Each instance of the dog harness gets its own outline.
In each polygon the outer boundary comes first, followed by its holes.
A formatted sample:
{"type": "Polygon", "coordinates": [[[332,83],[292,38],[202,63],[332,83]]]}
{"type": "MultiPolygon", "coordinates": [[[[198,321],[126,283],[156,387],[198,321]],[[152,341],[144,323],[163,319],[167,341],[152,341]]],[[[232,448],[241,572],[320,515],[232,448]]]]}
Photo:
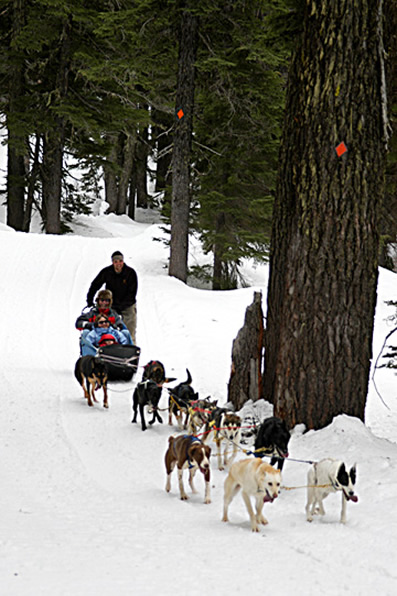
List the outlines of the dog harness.
{"type": "Polygon", "coordinates": [[[184,438],[190,440],[187,444],[186,451],[186,459],[188,463],[188,467],[189,469],[193,467],[195,467],[194,466],[191,461],[189,455],[189,449],[191,445],[195,443],[199,443],[202,444],[202,440],[197,437],[193,435],[183,435],[184,438]]]}

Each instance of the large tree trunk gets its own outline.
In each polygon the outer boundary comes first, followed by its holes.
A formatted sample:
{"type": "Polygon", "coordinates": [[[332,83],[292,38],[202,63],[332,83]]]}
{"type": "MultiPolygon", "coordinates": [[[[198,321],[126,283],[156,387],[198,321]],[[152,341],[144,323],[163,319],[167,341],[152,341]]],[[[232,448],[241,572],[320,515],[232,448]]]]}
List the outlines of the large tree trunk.
{"type": "Polygon", "coordinates": [[[174,140],[172,166],[171,234],[169,274],[185,282],[187,278],[188,242],[190,195],[190,170],[194,99],[195,59],[198,35],[198,18],[187,10],[183,10],[181,20],[181,28],[179,48],[178,73],[176,100],[176,113],[177,122],[174,133],[174,140]]]}
{"type": "MultiPolygon", "coordinates": [[[[393,262],[389,250],[390,247],[396,244],[397,240],[397,125],[397,118],[395,115],[392,121],[392,137],[390,141],[390,153],[387,161],[386,176],[386,185],[385,198],[380,222],[382,239],[380,258],[380,265],[397,271],[397,259],[393,262]]],[[[387,59],[387,63],[386,73],[387,79],[388,101],[391,114],[397,114],[397,4],[395,0],[385,0],[385,34],[386,40],[385,47],[387,59]]]]}
{"type": "Polygon", "coordinates": [[[384,91],[382,79],[381,31],[377,0],[364,0],[353,5],[347,0],[336,0],[325,7],[323,0],[307,0],[304,34],[291,65],[272,234],[265,359],[264,396],[274,402],[275,414],[285,419],[289,427],[302,422],[309,428],[320,428],[331,422],[334,416],[344,413],[364,419],[372,346],[373,321],[376,297],[378,246],[378,214],[382,198],[385,145],[385,120],[382,114],[384,91]],[[339,156],[335,149],[343,141],[348,151],[339,156]]]}
{"type": "MultiPolygon", "coordinates": [[[[55,115],[53,127],[44,134],[43,147],[43,166],[42,171],[43,193],[43,199],[45,214],[45,229],[47,234],[61,234],[61,203],[63,168],[63,158],[65,138],[65,120],[63,116],[55,115]]],[[[54,96],[60,104],[67,95],[70,66],[71,42],[71,16],[64,23],[62,33],[57,65],[58,71],[54,96]]],[[[56,105],[50,107],[60,107],[56,105]]]]}
{"type": "Polygon", "coordinates": [[[45,133],[43,141],[42,185],[43,200],[45,217],[45,229],[47,234],[61,234],[61,221],[60,217],[61,207],[62,176],[63,164],[64,132],[64,124],[62,119],[57,119],[57,124],[52,131],[45,133]]]}
{"type": "MultiPolygon", "coordinates": [[[[18,104],[23,96],[24,76],[23,60],[16,47],[12,53],[13,63],[10,72],[9,97],[7,117],[8,141],[7,164],[7,225],[19,231],[23,230],[25,191],[25,165],[24,154],[26,150],[25,140],[18,132],[21,109],[18,104]]],[[[24,10],[22,0],[14,0],[12,8],[12,22],[11,39],[14,43],[24,23],[24,10]]]]}
{"type": "Polygon", "coordinates": [[[240,410],[244,403],[249,399],[256,401],[262,396],[262,374],[263,342],[264,330],[262,304],[262,297],[259,292],[255,292],[253,302],[246,310],[244,325],[240,330],[236,338],[233,343],[232,352],[232,361],[231,374],[228,386],[228,400],[233,404],[236,411],[240,410]]]}

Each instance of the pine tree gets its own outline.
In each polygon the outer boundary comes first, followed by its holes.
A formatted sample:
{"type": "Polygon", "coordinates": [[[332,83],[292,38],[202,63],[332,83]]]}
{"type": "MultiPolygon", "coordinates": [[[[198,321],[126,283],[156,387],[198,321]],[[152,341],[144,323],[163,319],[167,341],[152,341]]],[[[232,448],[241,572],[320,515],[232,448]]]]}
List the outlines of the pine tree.
{"type": "Polygon", "coordinates": [[[382,4],[374,0],[365,0],[353,6],[345,0],[336,0],[325,9],[321,0],[306,0],[305,26],[303,37],[296,50],[290,71],[285,119],[272,232],[265,355],[264,396],[274,403],[275,413],[285,419],[290,428],[301,422],[309,428],[320,428],[330,423],[334,416],[344,413],[364,419],[372,346],[373,321],[376,297],[378,253],[379,243],[378,220],[383,194],[384,165],[387,124],[384,112],[383,57],[379,50],[382,39],[382,4]]]}

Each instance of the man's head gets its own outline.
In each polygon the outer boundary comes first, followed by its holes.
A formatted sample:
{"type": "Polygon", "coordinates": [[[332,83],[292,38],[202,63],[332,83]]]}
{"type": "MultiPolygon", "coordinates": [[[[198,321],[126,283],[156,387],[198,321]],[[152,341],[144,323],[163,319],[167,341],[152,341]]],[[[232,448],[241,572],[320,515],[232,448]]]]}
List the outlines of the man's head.
{"type": "Polygon", "coordinates": [[[115,251],[112,255],[112,262],[116,273],[120,273],[121,272],[124,265],[124,258],[123,254],[119,251],[115,251]]]}

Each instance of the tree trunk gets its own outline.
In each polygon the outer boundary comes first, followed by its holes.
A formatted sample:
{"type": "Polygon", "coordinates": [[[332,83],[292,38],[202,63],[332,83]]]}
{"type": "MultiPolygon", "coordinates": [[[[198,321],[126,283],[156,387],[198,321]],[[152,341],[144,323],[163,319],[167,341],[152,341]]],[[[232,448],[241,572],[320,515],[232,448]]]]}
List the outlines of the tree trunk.
{"type": "Polygon", "coordinates": [[[232,352],[232,365],[231,374],[228,386],[228,399],[233,405],[236,411],[240,410],[244,403],[249,399],[255,401],[262,397],[262,373],[261,368],[263,356],[263,340],[264,330],[262,304],[262,294],[255,291],[253,303],[246,310],[244,326],[240,330],[236,338],[233,343],[232,352]]]}
{"type": "Polygon", "coordinates": [[[48,132],[44,135],[43,144],[42,183],[43,202],[45,207],[45,229],[47,234],[60,234],[61,230],[60,216],[61,206],[62,175],[63,161],[64,131],[64,124],[61,118],[57,118],[57,124],[52,131],[48,132]]]}
{"type": "Polygon", "coordinates": [[[181,18],[181,28],[179,48],[178,73],[176,100],[176,118],[177,122],[174,133],[174,140],[172,164],[171,234],[170,252],[169,275],[186,282],[187,278],[188,244],[190,197],[190,170],[194,99],[195,59],[198,35],[198,18],[190,13],[189,10],[183,10],[181,18]]]}
{"type": "Polygon", "coordinates": [[[147,144],[148,138],[148,131],[146,127],[140,134],[140,137],[136,145],[136,156],[135,163],[136,177],[137,207],[147,209],[148,205],[147,176],[147,160],[148,148],[147,144]]]}
{"type": "Polygon", "coordinates": [[[127,207],[127,198],[129,186],[129,182],[133,165],[135,143],[135,139],[130,135],[123,134],[123,138],[121,156],[121,169],[119,179],[117,203],[116,213],[119,215],[125,214],[127,207]]]}
{"type": "MultiPolygon", "coordinates": [[[[397,132],[396,130],[397,124],[395,116],[392,121],[392,137],[390,141],[390,153],[387,161],[385,198],[381,216],[380,226],[382,238],[380,257],[379,265],[397,271],[397,259],[394,263],[388,249],[395,244],[397,240],[397,132]]],[[[397,114],[397,3],[393,0],[385,0],[385,36],[386,40],[385,47],[387,59],[387,66],[386,70],[388,97],[388,104],[391,114],[397,114]]]]}
{"type": "Polygon", "coordinates": [[[345,413],[363,420],[372,352],[373,321],[376,297],[378,246],[378,214],[382,198],[385,146],[385,122],[382,113],[385,98],[382,80],[383,56],[380,51],[381,31],[377,0],[365,0],[353,6],[346,0],[336,0],[325,8],[322,0],[307,0],[304,34],[291,65],[287,94],[287,103],[272,231],[265,360],[264,396],[274,403],[275,413],[285,419],[289,427],[302,422],[309,428],[320,428],[330,423],[335,415],[345,413]],[[339,156],[336,149],[342,141],[348,150],[339,156]]]}
{"type": "Polygon", "coordinates": [[[216,236],[216,240],[213,247],[214,262],[213,269],[213,285],[212,283],[213,290],[220,290],[224,288],[222,283],[223,279],[222,268],[225,246],[221,239],[224,232],[225,224],[225,214],[222,212],[216,214],[216,221],[215,226],[216,236]]]}
{"type": "Polygon", "coordinates": [[[118,162],[118,151],[119,149],[118,136],[113,134],[108,140],[111,144],[111,150],[103,167],[104,175],[105,200],[108,204],[107,213],[115,213],[117,208],[118,192],[118,187],[116,171],[118,162]]]}
{"type": "MultiPolygon", "coordinates": [[[[19,231],[23,230],[25,190],[25,168],[24,153],[26,149],[25,139],[17,132],[20,125],[19,120],[21,110],[19,104],[24,94],[23,90],[24,82],[23,60],[16,47],[12,53],[14,59],[10,73],[9,96],[7,118],[8,140],[7,165],[7,225],[19,231]]],[[[22,0],[14,0],[12,10],[12,24],[11,37],[13,42],[24,25],[24,10],[22,0]]]]}
{"type": "MultiPolygon", "coordinates": [[[[45,226],[46,234],[61,234],[61,203],[63,168],[63,157],[65,138],[65,120],[63,116],[55,115],[53,127],[44,134],[43,147],[43,166],[42,170],[43,192],[43,202],[45,206],[45,213],[46,217],[45,226]]],[[[58,71],[54,96],[58,98],[60,105],[68,93],[68,81],[70,69],[71,38],[71,16],[64,23],[61,38],[61,44],[57,64],[58,71]]],[[[59,108],[59,104],[51,107],[59,108]]]]}

